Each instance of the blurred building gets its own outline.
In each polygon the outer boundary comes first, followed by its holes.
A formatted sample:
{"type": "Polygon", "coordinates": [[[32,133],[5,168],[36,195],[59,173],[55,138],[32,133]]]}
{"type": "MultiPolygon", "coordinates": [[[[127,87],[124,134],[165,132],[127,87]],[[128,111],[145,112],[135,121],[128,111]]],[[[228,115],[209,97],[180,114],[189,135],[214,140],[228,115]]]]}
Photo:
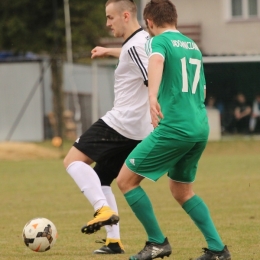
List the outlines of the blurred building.
{"type": "MultiPolygon", "coordinates": [[[[172,0],[176,6],[178,13],[178,24],[177,29],[195,41],[202,51],[204,58],[205,73],[207,78],[207,84],[208,90],[211,94],[220,98],[226,103],[231,101],[236,92],[244,92],[250,102],[253,98],[255,93],[260,91],[260,77],[258,76],[260,68],[260,0],[172,0]]],[[[112,37],[110,38],[100,38],[100,45],[108,47],[120,47],[123,41],[112,37]]],[[[148,0],[135,0],[138,8],[138,18],[141,25],[146,28],[142,17],[143,10],[148,0]]]]}
{"type": "MultiPolygon", "coordinates": [[[[215,97],[223,106],[225,112],[227,112],[237,92],[243,92],[250,103],[253,99],[255,94],[260,91],[260,0],[173,0],[178,12],[178,30],[195,41],[202,51],[204,58],[204,68],[207,85],[207,93],[215,97]]],[[[46,62],[39,60],[34,60],[32,55],[28,53],[27,61],[12,61],[11,53],[5,52],[0,59],[10,59],[8,62],[4,61],[0,62],[0,89],[1,93],[0,106],[4,113],[0,114],[0,140],[40,141],[45,138],[50,138],[52,134],[48,125],[47,117],[52,110],[51,71],[46,66],[46,62]]],[[[64,64],[63,75],[64,107],[67,112],[69,124],[73,118],[77,126],[77,134],[84,131],[98,118],[104,115],[106,111],[112,109],[114,96],[113,91],[114,78],[113,74],[117,59],[98,59],[92,61],[92,65],[82,65],[74,64],[72,69],[69,64],[64,64]]],[[[212,129],[211,140],[216,140],[220,138],[219,115],[210,110],[210,122],[212,129]]],[[[124,40],[118,39],[111,37],[100,39],[100,45],[107,47],[120,47],[124,40]]],[[[145,28],[142,13],[147,0],[135,0],[138,7],[138,18],[141,25],[145,28]]]]}
{"type": "MultiPolygon", "coordinates": [[[[235,55],[260,55],[260,0],[177,0],[173,0],[178,12],[178,30],[194,40],[201,49],[205,56],[220,55],[220,56],[235,55]]],[[[138,8],[138,18],[141,25],[145,28],[144,22],[142,18],[142,12],[148,0],[135,0],[138,8]]],[[[111,38],[102,38],[99,42],[105,46],[121,46],[122,40],[111,38]]]]}
{"type": "MultiPolygon", "coordinates": [[[[223,123],[223,115],[227,115],[227,121],[232,105],[233,99],[237,92],[243,92],[250,103],[253,99],[255,94],[260,91],[260,76],[259,78],[260,67],[260,0],[172,0],[176,6],[178,14],[178,22],[177,29],[182,33],[194,40],[201,50],[204,57],[204,69],[206,77],[207,87],[207,93],[216,97],[223,107],[222,121],[223,123]]],[[[100,44],[107,47],[120,47],[123,41],[112,37],[100,39],[100,44]]],[[[150,0],[135,0],[138,10],[138,19],[143,28],[146,27],[142,17],[143,10],[146,4],[150,0]]],[[[214,129],[216,129],[216,120],[211,120],[214,129]]],[[[218,133],[214,134],[218,140],[220,128],[218,127],[218,133]]]]}
{"type": "Polygon", "coordinates": [[[260,55],[260,0],[193,0],[173,0],[177,8],[179,17],[178,22],[181,31],[181,26],[189,24],[199,24],[201,29],[199,42],[204,55],[260,55]]]}
{"type": "Polygon", "coordinates": [[[48,60],[33,56],[16,56],[10,53],[2,52],[0,60],[0,107],[1,111],[0,116],[0,141],[41,141],[50,136],[50,128],[47,127],[46,120],[48,112],[52,111],[51,75],[50,67],[48,60]]]}

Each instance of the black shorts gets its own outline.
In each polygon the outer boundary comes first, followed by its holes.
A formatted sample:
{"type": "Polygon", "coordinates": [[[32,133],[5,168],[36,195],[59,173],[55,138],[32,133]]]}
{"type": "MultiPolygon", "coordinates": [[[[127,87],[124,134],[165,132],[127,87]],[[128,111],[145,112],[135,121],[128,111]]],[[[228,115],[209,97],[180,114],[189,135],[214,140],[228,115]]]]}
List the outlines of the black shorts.
{"type": "Polygon", "coordinates": [[[113,180],[117,177],[122,166],[125,160],[129,154],[136,146],[136,145],[142,141],[137,140],[133,140],[125,137],[120,134],[110,127],[101,119],[100,119],[92,125],[74,144],[74,148],[75,147],[94,161],[96,162],[94,169],[99,177],[102,185],[106,186],[110,186],[113,180]]]}

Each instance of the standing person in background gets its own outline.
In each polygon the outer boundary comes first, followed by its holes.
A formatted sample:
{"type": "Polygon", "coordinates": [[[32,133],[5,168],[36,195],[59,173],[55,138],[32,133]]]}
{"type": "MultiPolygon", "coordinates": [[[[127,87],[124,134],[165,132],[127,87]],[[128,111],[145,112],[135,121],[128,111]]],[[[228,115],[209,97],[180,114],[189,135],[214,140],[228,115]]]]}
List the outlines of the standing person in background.
{"type": "Polygon", "coordinates": [[[211,218],[209,210],[203,200],[193,192],[192,184],[195,179],[198,163],[207,143],[209,131],[207,114],[204,102],[205,96],[204,92],[205,82],[201,52],[193,41],[176,30],[177,20],[177,12],[173,3],[169,0],[150,0],[144,10],[144,19],[151,36],[155,36],[148,41],[146,48],[149,59],[148,72],[149,90],[150,112],[154,131],[146,138],[130,153],[117,178],[117,183],[129,205],[145,229],[148,239],[144,248],[138,253],[130,257],[130,260],[147,260],[169,256],[172,251],[170,244],[160,228],[155,215],[149,198],[140,185],[141,181],[145,178],[155,181],[168,172],[170,189],[173,196],[194,222],[203,234],[208,245],[204,250],[204,254],[196,259],[201,260],[231,260],[231,256],[227,248],[222,241],[211,218]]]}
{"type": "Polygon", "coordinates": [[[147,73],[148,59],[145,49],[145,44],[150,35],[140,27],[137,18],[137,9],[135,3],[130,0],[108,0],[106,4],[106,9],[107,25],[115,37],[121,37],[125,40],[121,49],[109,49],[97,47],[92,50],[92,58],[107,55],[119,56],[119,62],[115,71],[115,79],[114,90],[115,98],[113,108],[94,124],[81,136],[77,139],[65,158],[64,163],[65,168],[93,207],[95,212],[94,219],[90,220],[82,229],[83,233],[90,234],[99,230],[101,226],[106,226],[107,236],[105,246],[93,252],[97,254],[110,254],[125,253],[120,238],[119,226],[115,225],[119,220],[116,200],[110,186],[112,182],[117,176],[126,158],[139,142],[147,136],[152,130],[149,112],[148,90],[147,87],[148,82],[147,73]],[[89,165],[96,161],[94,169],[89,165]]]}
{"type": "Polygon", "coordinates": [[[252,109],[252,113],[250,119],[250,123],[249,125],[251,134],[252,133],[260,133],[260,93],[259,93],[255,96],[255,100],[253,102],[252,109]]]}
{"type": "Polygon", "coordinates": [[[249,123],[251,112],[251,107],[248,103],[244,94],[242,93],[238,93],[236,96],[235,103],[233,111],[233,115],[232,120],[228,128],[229,131],[233,133],[248,134],[249,132],[249,123]]]}

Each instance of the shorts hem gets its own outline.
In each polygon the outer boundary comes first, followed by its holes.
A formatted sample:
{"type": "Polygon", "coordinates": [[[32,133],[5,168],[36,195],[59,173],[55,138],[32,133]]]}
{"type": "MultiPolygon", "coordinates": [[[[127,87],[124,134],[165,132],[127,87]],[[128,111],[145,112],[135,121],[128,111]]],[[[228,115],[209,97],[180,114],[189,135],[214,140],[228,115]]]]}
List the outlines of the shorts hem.
{"type": "Polygon", "coordinates": [[[196,181],[194,180],[189,182],[179,181],[175,180],[168,176],[168,178],[172,180],[173,181],[180,183],[187,184],[193,183],[196,181]]]}
{"type": "Polygon", "coordinates": [[[80,144],[75,142],[72,146],[74,147],[79,151],[85,155],[94,162],[98,161],[97,160],[97,158],[93,158],[92,154],[91,157],[88,155],[92,153],[88,152],[87,152],[85,148],[80,145],[80,144]]]}
{"type": "Polygon", "coordinates": [[[156,181],[150,178],[148,178],[148,177],[136,172],[129,168],[127,164],[125,162],[126,167],[131,171],[136,174],[140,176],[150,180],[154,182],[156,182],[156,181]]]}

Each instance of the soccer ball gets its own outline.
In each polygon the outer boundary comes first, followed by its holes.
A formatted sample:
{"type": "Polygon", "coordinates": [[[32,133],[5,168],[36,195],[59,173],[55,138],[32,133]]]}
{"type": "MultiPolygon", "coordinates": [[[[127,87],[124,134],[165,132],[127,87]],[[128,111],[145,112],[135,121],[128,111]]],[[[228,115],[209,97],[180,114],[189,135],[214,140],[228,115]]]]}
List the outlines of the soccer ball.
{"type": "Polygon", "coordinates": [[[26,246],[32,250],[36,252],[43,252],[47,251],[55,244],[57,237],[57,230],[55,226],[49,219],[43,218],[35,218],[26,223],[26,224],[23,229],[22,238],[26,246]]]}

